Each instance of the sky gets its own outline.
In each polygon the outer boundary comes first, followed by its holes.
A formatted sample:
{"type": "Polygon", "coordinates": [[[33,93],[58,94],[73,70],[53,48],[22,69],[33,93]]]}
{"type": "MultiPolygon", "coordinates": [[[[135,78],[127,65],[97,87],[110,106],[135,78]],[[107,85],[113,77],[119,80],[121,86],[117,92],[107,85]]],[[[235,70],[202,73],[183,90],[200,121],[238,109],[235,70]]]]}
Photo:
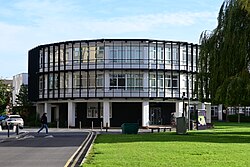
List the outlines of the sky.
{"type": "Polygon", "coordinates": [[[73,40],[77,40],[109,38],[155,39],[166,40],[181,41],[199,44],[199,38],[201,33],[206,30],[212,30],[216,28],[218,12],[224,0],[0,0],[0,79],[11,79],[15,75],[28,72],[28,51],[36,46],[44,44],[73,40]]]}

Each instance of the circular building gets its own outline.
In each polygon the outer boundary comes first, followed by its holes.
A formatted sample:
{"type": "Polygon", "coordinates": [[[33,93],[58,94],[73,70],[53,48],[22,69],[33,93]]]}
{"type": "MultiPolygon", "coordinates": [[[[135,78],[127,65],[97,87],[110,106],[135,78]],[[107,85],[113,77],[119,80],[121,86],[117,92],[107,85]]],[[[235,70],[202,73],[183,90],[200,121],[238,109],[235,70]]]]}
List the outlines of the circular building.
{"type": "Polygon", "coordinates": [[[197,69],[199,46],[196,44],[174,41],[139,39],[99,39],[95,40],[82,40],[70,41],[41,45],[34,48],[29,51],[28,73],[29,99],[36,103],[38,113],[48,112],[48,122],[59,124],[60,127],[93,127],[119,127],[124,123],[139,123],[140,126],[145,127],[151,125],[165,125],[170,124],[173,120],[173,116],[178,117],[187,114],[187,105],[190,101],[196,101],[197,97],[195,93],[195,80],[198,68],[197,69]]]}

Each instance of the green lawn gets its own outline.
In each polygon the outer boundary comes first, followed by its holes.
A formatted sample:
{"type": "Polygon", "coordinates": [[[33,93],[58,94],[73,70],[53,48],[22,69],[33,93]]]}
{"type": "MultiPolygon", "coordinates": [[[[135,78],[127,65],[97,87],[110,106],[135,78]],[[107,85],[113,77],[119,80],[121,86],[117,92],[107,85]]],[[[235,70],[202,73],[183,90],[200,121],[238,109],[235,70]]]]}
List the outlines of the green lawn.
{"type": "Polygon", "coordinates": [[[106,167],[104,166],[113,167],[123,166],[126,167],[139,167],[137,166],[146,167],[148,166],[153,167],[157,167],[161,166],[166,167],[204,167],[211,166],[224,167],[222,166],[231,167],[237,167],[250,166],[250,124],[243,123],[239,124],[225,123],[216,123],[214,129],[209,130],[191,131],[186,135],[178,135],[174,132],[150,133],[145,134],[129,135],[120,134],[112,135],[99,135],[96,140],[92,149],[84,164],[84,167],[95,166],[106,167]]]}

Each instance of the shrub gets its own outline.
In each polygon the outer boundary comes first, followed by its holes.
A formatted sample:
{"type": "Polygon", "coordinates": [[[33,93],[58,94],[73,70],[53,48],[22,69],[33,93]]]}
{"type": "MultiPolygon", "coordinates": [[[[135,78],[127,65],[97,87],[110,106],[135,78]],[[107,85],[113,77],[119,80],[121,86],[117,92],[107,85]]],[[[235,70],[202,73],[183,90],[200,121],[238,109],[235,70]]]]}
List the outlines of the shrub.
{"type": "MultiPolygon", "coordinates": [[[[238,122],[238,115],[228,115],[228,118],[229,122],[238,122]]],[[[240,115],[240,122],[250,122],[250,116],[240,115]]]]}

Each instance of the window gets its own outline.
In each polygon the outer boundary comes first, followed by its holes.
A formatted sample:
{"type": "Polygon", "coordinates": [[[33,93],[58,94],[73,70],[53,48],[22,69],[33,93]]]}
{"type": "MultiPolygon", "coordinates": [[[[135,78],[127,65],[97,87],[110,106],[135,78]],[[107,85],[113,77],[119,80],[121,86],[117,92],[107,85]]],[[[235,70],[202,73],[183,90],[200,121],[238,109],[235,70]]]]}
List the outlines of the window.
{"type": "Polygon", "coordinates": [[[49,75],[49,89],[52,90],[53,88],[53,75],[51,75],[53,74],[49,75]]]}
{"type": "Polygon", "coordinates": [[[49,77],[49,88],[50,90],[54,89],[58,89],[59,84],[58,75],[59,74],[54,74],[54,77],[53,74],[50,74],[49,77]]]}
{"type": "Polygon", "coordinates": [[[96,79],[96,87],[99,88],[103,87],[104,83],[102,82],[104,81],[103,78],[103,74],[97,74],[96,79]]]}
{"type": "Polygon", "coordinates": [[[158,47],[158,54],[157,52],[158,56],[157,54],[158,58],[158,62],[160,63],[163,63],[164,59],[163,48],[162,47],[158,47]]]}
{"type": "Polygon", "coordinates": [[[216,106],[211,106],[211,116],[213,117],[217,117],[218,115],[218,107],[216,106]]]}
{"type": "Polygon", "coordinates": [[[66,60],[65,59],[67,65],[68,64],[69,64],[70,55],[69,50],[66,50],[66,58],[65,56],[66,60]]]}
{"type": "Polygon", "coordinates": [[[141,74],[127,74],[126,77],[127,84],[125,85],[127,85],[127,89],[143,89],[143,75],[141,74]]]}
{"type": "Polygon", "coordinates": [[[193,65],[196,66],[196,48],[193,48],[193,65]]]}
{"type": "Polygon", "coordinates": [[[117,77],[114,75],[110,75],[110,87],[116,87],[117,85],[117,77]]]}
{"type": "Polygon", "coordinates": [[[80,72],[75,72],[73,75],[73,84],[74,88],[80,88],[81,86],[81,80],[83,80],[83,78],[81,74],[80,76],[80,72]]]}
{"type": "Polygon", "coordinates": [[[173,62],[174,64],[178,64],[179,62],[179,57],[178,53],[177,48],[173,48],[172,52],[173,50],[173,62]]]}
{"type": "Polygon", "coordinates": [[[166,47],[165,50],[165,55],[166,63],[169,64],[171,63],[171,49],[168,47],[166,47]]]}
{"type": "Polygon", "coordinates": [[[39,79],[39,90],[43,90],[44,86],[44,83],[43,76],[40,76],[39,79]]]}
{"type": "Polygon", "coordinates": [[[65,75],[65,88],[68,88],[69,78],[69,74],[67,72],[65,75]]]}
{"type": "Polygon", "coordinates": [[[63,51],[64,45],[60,45],[60,56],[59,54],[60,61],[60,65],[64,65],[64,49],[63,51]]]}
{"type": "Polygon", "coordinates": [[[94,102],[90,102],[88,103],[87,104],[87,118],[102,118],[103,116],[103,103],[94,102]]]}
{"type": "Polygon", "coordinates": [[[166,75],[165,78],[165,88],[171,88],[171,76],[170,75],[166,75]]]}
{"type": "Polygon", "coordinates": [[[110,89],[125,89],[125,74],[113,74],[111,75],[110,76],[110,89]]]}
{"type": "Polygon", "coordinates": [[[87,72],[81,72],[82,78],[81,77],[82,81],[82,88],[87,88],[87,72]]]}
{"type": "Polygon", "coordinates": [[[95,72],[94,71],[90,71],[88,74],[88,80],[89,78],[88,82],[89,80],[88,84],[89,88],[95,88],[96,86],[96,79],[95,72]]]}
{"type": "Polygon", "coordinates": [[[90,46],[89,49],[89,62],[95,62],[96,56],[96,47],[94,46],[90,46]]]}
{"type": "Polygon", "coordinates": [[[140,61],[141,52],[141,48],[140,50],[139,46],[132,46],[131,49],[131,59],[133,63],[136,63],[140,61]]]}
{"type": "Polygon", "coordinates": [[[183,63],[186,63],[186,49],[183,49],[182,59],[183,63]]]}
{"type": "Polygon", "coordinates": [[[187,88],[187,82],[186,75],[184,75],[182,81],[184,84],[184,88],[187,88]]]}
{"type": "Polygon", "coordinates": [[[150,61],[151,63],[156,61],[156,47],[150,47],[150,61]]]}
{"type": "Polygon", "coordinates": [[[188,62],[190,63],[192,59],[191,56],[192,58],[192,49],[190,45],[188,48],[188,62]]]}
{"type": "Polygon", "coordinates": [[[87,108],[87,118],[98,118],[98,111],[97,107],[91,106],[87,108]]]}
{"type": "Polygon", "coordinates": [[[73,57],[74,63],[79,63],[80,57],[80,48],[76,47],[75,49],[74,47],[74,53],[73,57]]]}
{"type": "Polygon", "coordinates": [[[131,57],[130,50],[130,46],[123,46],[123,56],[124,62],[130,62],[131,57]]]}
{"type": "Polygon", "coordinates": [[[178,88],[178,76],[173,76],[172,81],[172,87],[174,88],[178,88]]]}
{"type": "Polygon", "coordinates": [[[123,74],[118,74],[118,88],[124,88],[125,86],[125,75],[123,74]]]}
{"type": "Polygon", "coordinates": [[[162,74],[158,74],[158,88],[163,88],[164,82],[164,75],[162,74]]]}
{"type": "Polygon", "coordinates": [[[172,83],[171,80],[171,75],[165,75],[165,88],[178,88],[178,76],[173,75],[172,79],[172,83]]]}
{"type": "Polygon", "coordinates": [[[40,67],[39,65],[40,69],[43,68],[43,54],[42,50],[40,50],[40,54],[39,59],[40,60],[39,63],[40,67]]]}
{"type": "Polygon", "coordinates": [[[50,47],[49,57],[50,61],[50,67],[53,67],[53,47],[50,47]]]}
{"type": "Polygon", "coordinates": [[[121,62],[122,60],[122,53],[121,46],[110,46],[109,49],[109,55],[112,57],[110,57],[112,62],[121,62]]]}
{"type": "Polygon", "coordinates": [[[97,47],[97,55],[96,56],[97,62],[103,62],[104,60],[104,46],[101,46],[97,47]]]}
{"type": "Polygon", "coordinates": [[[47,67],[48,67],[48,53],[47,48],[44,53],[44,66],[47,67]]]}
{"type": "Polygon", "coordinates": [[[54,74],[54,88],[57,89],[58,89],[59,85],[59,83],[58,74],[54,74]]]}
{"type": "Polygon", "coordinates": [[[88,47],[87,46],[83,46],[82,49],[82,62],[87,62],[88,60],[88,47]]]}
{"type": "Polygon", "coordinates": [[[156,88],[156,75],[154,74],[150,74],[149,79],[151,89],[152,88],[156,88]]]}
{"type": "Polygon", "coordinates": [[[55,55],[54,60],[55,58],[55,66],[58,66],[58,61],[59,53],[58,46],[55,46],[55,51],[54,49],[55,55]]]}
{"type": "Polygon", "coordinates": [[[64,88],[64,80],[65,82],[64,77],[64,73],[60,73],[60,87],[61,89],[64,88]]]}

